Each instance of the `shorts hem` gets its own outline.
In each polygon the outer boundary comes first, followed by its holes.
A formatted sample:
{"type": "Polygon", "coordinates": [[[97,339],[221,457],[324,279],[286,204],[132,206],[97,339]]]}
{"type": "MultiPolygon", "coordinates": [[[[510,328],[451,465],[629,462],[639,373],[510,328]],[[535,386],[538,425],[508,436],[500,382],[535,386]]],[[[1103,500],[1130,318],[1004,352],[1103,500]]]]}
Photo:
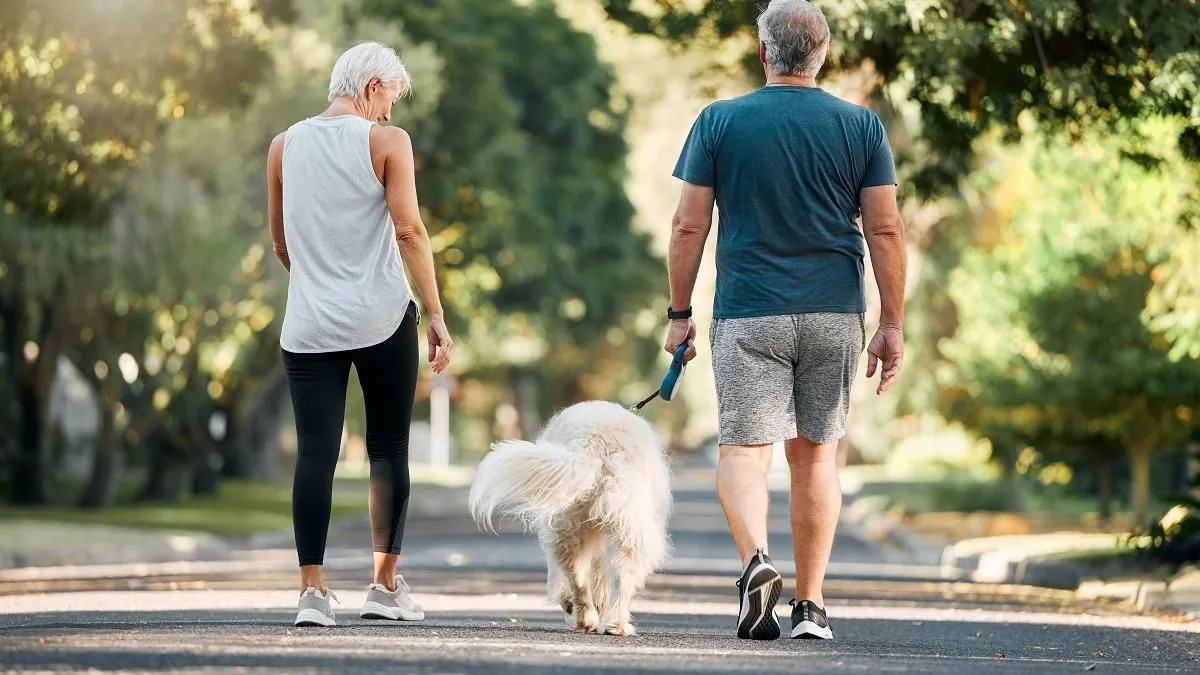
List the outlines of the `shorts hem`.
{"type": "Polygon", "coordinates": [[[832,443],[839,441],[846,436],[846,429],[844,426],[827,432],[824,435],[811,433],[811,430],[798,427],[797,434],[810,442],[820,445],[832,443]]]}
{"type": "Polygon", "coordinates": [[[782,431],[775,433],[770,433],[753,436],[741,436],[734,434],[726,434],[718,433],[718,446],[727,445],[744,447],[770,445],[777,443],[786,441],[796,437],[796,433],[794,430],[790,432],[782,431]]]}

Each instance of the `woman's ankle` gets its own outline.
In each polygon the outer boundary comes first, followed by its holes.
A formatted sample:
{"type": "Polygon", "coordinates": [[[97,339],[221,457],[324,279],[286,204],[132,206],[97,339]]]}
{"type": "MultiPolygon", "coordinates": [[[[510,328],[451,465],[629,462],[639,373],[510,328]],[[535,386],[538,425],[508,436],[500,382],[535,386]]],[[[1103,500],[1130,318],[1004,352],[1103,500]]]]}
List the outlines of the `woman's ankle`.
{"type": "Polygon", "coordinates": [[[320,591],[323,595],[329,592],[324,582],[321,565],[305,565],[300,567],[300,589],[302,593],[309,588],[314,588],[320,591]]]}
{"type": "Polygon", "coordinates": [[[394,572],[391,576],[381,575],[377,574],[374,578],[373,583],[377,585],[382,586],[390,592],[395,592],[398,587],[394,572]]]}

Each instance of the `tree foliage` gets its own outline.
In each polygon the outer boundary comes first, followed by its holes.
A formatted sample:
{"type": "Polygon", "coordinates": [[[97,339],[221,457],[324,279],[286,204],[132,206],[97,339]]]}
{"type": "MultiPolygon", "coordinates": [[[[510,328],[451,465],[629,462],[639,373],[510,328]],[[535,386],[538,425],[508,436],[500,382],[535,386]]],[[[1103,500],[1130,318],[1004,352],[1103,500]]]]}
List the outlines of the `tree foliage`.
{"type": "MultiPolygon", "coordinates": [[[[55,210],[13,201],[0,217],[0,387],[0,417],[6,422],[0,434],[0,492],[31,504],[68,498],[56,491],[58,447],[49,412],[50,395],[60,364],[68,362],[95,394],[99,415],[91,470],[78,501],[87,507],[112,503],[127,466],[146,469],[139,495],[146,500],[173,500],[191,491],[212,491],[219,471],[237,476],[256,471],[277,438],[287,394],[278,356],[278,327],[288,278],[269,253],[264,216],[266,146],[277,132],[324,107],[329,69],[343,49],[363,39],[376,39],[397,48],[416,82],[414,96],[396,107],[394,120],[414,133],[423,210],[434,238],[444,297],[469,359],[456,370],[476,395],[463,398],[458,418],[488,424],[498,403],[534,388],[534,416],[581,392],[609,389],[628,377],[631,363],[654,358],[654,341],[635,335],[621,346],[621,327],[640,326],[646,336],[656,325],[635,322],[662,284],[661,261],[651,254],[647,237],[631,229],[632,208],[624,194],[624,110],[610,92],[614,77],[595,57],[595,45],[543,4],[481,3],[482,12],[404,5],[400,22],[388,3],[371,12],[356,11],[356,2],[295,1],[292,25],[254,24],[245,38],[267,57],[255,72],[230,69],[223,84],[238,95],[200,106],[200,90],[189,92],[184,115],[150,116],[153,75],[141,68],[142,92],[111,104],[145,105],[143,118],[130,113],[130,130],[106,129],[121,144],[139,134],[138,150],[115,164],[94,165],[98,179],[70,182],[80,199],[68,210],[59,191],[55,210]],[[74,223],[84,209],[94,209],[94,227],[45,227],[46,222],[74,223]],[[562,61],[533,70],[524,62],[545,51],[560,53],[562,61]]],[[[21,169],[53,186],[55,166],[39,155],[21,169]]],[[[63,89],[68,73],[54,71],[48,91],[63,89]]],[[[0,172],[0,193],[21,182],[0,172]]],[[[162,88],[176,86],[163,65],[162,88]]],[[[358,405],[351,393],[351,426],[358,405]]]]}
{"type": "MultiPolygon", "coordinates": [[[[1091,0],[853,0],[815,3],[826,13],[833,36],[829,64],[831,72],[871,67],[896,96],[917,104],[924,147],[913,157],[922,167],[912,180],[919,193],[931,196],[952,187],[972,169],[972,141],[998,126],[1011,140],[1020,134],[1024,119],[1044,131],[1066,130],[1077,137],[1092,129],[1129,129],[1121,124],[1152,115],[1168,115],[1184,121],[1176,142],[1190,159],[1200,159],[1200,5],[1169,0],[1095,2],[1091,0]]],[[[600,0],[611,17],[636,31],[652,33],[674,41],[741,39],[748,46],[747,64],[752,72],[761,73],[754,53],[755,20],[763,5],[749,2],[654,0],[652,12],[643,12],[635,0],[600,0]]]]}
{"type": "MultiPolygon", "coordinates": [[[[994,438],[1074,449],[1081,445],[1101,446],[1110,438],[1134,456],[1134,507],[1141,522],[1148,516],[1148,453],[1156,448],[1177,446],[1190,432],[1194,415],[1200,412],[1200,360],[1170,358],[1168,340],[1143,320],[1148,296],[1179,231],[1175,217],[1186,205],[1195,173],[1178,159],[1169,170],[1148,169],[1120,156],[1117,143],[1096,141],[1074,146],[1059,137],[1030,139],[1010,150],[993,172],[979,178],[978,190],[994,195],[978,247],[967,251],[947,281],[958,319],[954,335],[941,343],[943,410],[951,417],[994,438]]],[[[1151,125],[1144,131],[1164,143],[1174,131],[1173,125],[1151,125]]]]}
{"type": "Polygon", "coordinates": [[[7,0],[0,5],[0,200],[8,213],[19,211],[40,223],[103,224],[120,195],[129,171],[154,147],[166,122],[188,115],[244,106],[266,74],[267,55],[262,41],[266,22],[290,16],[289,1],[192,0],[164,2],[157,0],[7,0]]]}
{"type": "MultiPolygon", "coordinates": [[[[550,1],[473,0],[451,3],[360,0],[360,14],[399,22],[416,42],[431,44],[446,61],[436,113],[411,125],[417,162],[418,193],[431,230],[453,329],[462,332],[472,365],[523,367],[538,363],[548,394],[539,406],[546,413],[588,374],[593,382],[603,372],[608,383],[592,393],[600,396],[632,373],[646,372],[656,355],[654,324],[636,320],[656,299],[664,302],[665,272],[661,260],[652,253],[650,235],[632,229],[633,208],[625,193],[627,144],[624,135],[630,101],[616,95],[613,70],[598,59],[593,37],[572,27],[550,1]],[[596,359],[600,353],[609,354],[602,369],[596,359]]],[[[415,83],[415,96],[420,101],[422,82],[415,83]]]]}

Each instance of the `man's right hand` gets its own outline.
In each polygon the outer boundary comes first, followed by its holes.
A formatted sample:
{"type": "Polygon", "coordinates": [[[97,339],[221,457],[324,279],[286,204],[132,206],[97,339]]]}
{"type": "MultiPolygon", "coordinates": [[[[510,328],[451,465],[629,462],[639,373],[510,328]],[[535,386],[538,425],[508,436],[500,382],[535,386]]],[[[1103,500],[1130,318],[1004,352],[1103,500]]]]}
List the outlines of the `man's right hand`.
{"type": "Polygon", "coordinates": [[[686,351],[684,356],[685,362],[690,362],[696,355],[695,339],[696,335],[696,326],[692,318],[671,320],[664,345],[664,350],[673,355],[680,345],[686,342],[691,343],[686,351]]]}
{"type": "Polygon", "coordinates": [[[879,384],[877,388],[877,395],[881,394],[889,388],[899,372],[903,361],[903,338],[901,329],[893,326],[882,326],[877,331],[867,347],[868,354],[867,377],[873,377],[878,367],[882,364],[879,384]]]}

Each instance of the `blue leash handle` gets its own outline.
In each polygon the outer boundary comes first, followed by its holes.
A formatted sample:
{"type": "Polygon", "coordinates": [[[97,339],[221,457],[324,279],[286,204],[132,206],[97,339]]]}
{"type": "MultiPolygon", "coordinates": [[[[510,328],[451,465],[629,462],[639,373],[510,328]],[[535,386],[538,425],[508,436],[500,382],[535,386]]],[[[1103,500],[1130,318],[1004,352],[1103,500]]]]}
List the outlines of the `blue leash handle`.
{"type": "Polygon", "coordinates": [[[687,341],[679,345],[675,352],[670,366],[660,386],[659,395],[664,401],[670,401],[678,391],[686,364],[685,361],[685,354],[690,345],[687,341]]]}
{"type": "Polygon", "coordinates": [[[661,398],[665,401],[670,401],[678,392],[686,365],[685,360],[685,354],[691,343],[685,342],[679,345],[675,352],[670,366],[660,385],[659,389],[629,409],[634,412],[640,411],[643,407],[656,398],[661,398]]]}

